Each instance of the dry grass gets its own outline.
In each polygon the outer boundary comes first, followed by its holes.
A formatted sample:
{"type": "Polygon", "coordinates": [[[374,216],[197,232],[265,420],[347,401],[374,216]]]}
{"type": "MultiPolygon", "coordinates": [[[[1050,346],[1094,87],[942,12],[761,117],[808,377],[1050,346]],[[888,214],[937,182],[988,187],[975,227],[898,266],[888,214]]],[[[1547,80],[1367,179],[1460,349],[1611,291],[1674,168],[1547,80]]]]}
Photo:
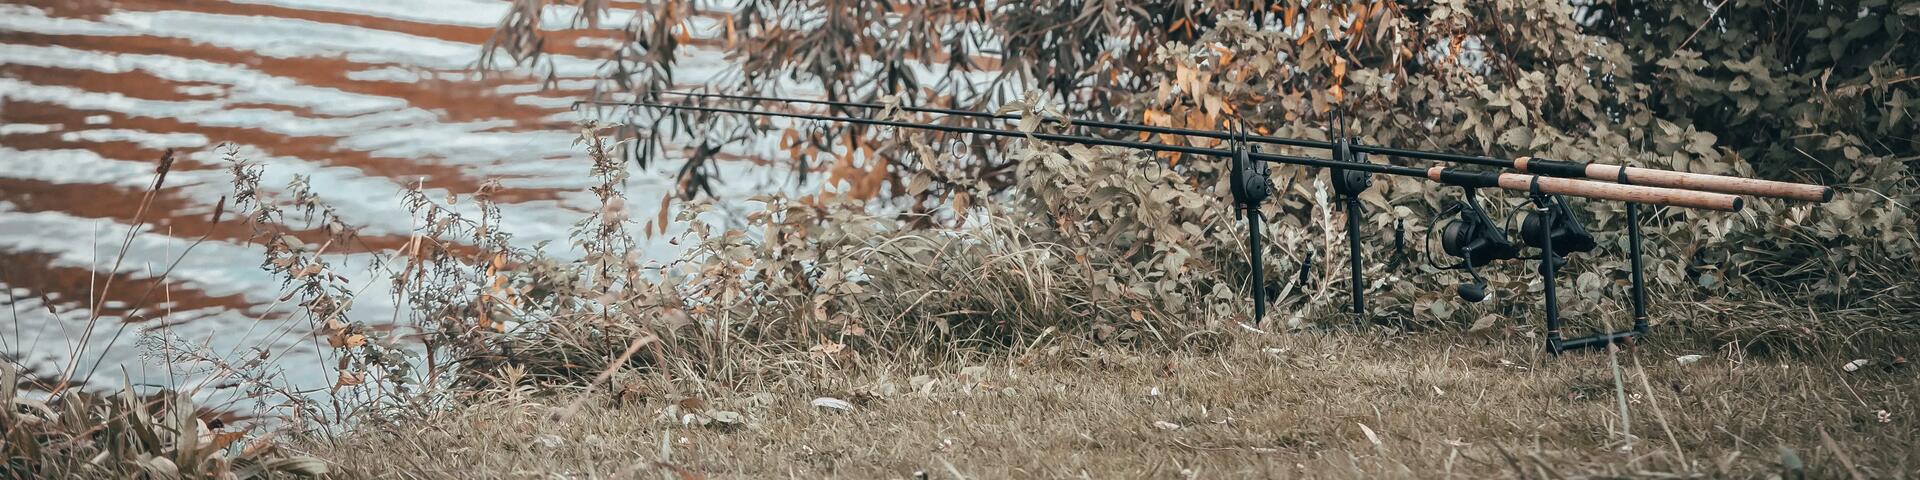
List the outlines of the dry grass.
{"type": "Polygon", "coordinates": [[[911,362],[862,362],[873,366],[792,374],[750,387],[700,384],[701,392],[675,390],[695,381],[615,377],[616,394],[596,393],[578,415],[555,419],[571,400],[530,386],[427,419],[366,429],[315,451],[351,476],[402,478],[702,478],[867,478],[1152,477],[1381,478],[1547,478],[1701,476],[1745,478],[1909,478],[1920,474],[1920,427],[1913,414],[1920,392],[1919,369],[1887,366],[1886,358],[1854,373],[1842,372],[1843,355],[1750,359],[1739,353],[1699,351],[1678,341],[1660,341],[1620,355],[1621,396],[1607,354],[1544,355],[1523,339],[1426,334],[1394,337],[1352,332],[1269,335],[1238,333],[1167,355],[1093,346],[1069,337],[985,358],[911,362]],[[686,412],[738,412],[741,424],[688,425],[670,419],[686,412]],[[816,396],[846,399],[858,406],[845,413],[809,405],[816,396]],[[1675,356],[1705,354],[1696,364],[1680,365],[1675,356]],[[1622,422],[1621,401],[1632,419],[1622,422]]]}

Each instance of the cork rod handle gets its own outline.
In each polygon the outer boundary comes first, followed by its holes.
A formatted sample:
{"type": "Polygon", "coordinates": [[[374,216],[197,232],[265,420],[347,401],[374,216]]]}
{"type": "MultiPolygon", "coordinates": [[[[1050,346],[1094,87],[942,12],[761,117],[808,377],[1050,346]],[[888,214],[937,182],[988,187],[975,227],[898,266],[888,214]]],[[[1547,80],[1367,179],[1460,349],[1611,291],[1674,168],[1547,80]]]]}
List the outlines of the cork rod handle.
{"type": "Polygon", "coordinates": [[[1513,161],[1513,168],[1521,172],[1550,175],[1560,177],[1581,177],[1606,182],[1620,182],[1624,170],[1627,184],[1796,200],[1820,203],[1830,201],[1836,193],[1834,189],[1826,186],[1664,170],[1591,163],[1584,164],[1571,162],[1540,160],[1530,157],[1519,157],[1513,161]]]}
{"type": "MultiPolygon", "coordinates": [[[[1531,192],[1532,185],[1537,181],[1541,192],[1546,193],[1597,199],[1732,212],[1740,211],[1744,206],[1744,199],[1740,196],[1718,193],[1602,182],[1574,179],[1510,173],[1500,173],[1495,183],[1502,189],[1520,192],[1531,192]]],[[[1438,166],[1428,170],[1429,179],[1441,182],[1446,169],[1438,166]]]]}
{"type": "Polygon", "coordinates": [[[1787,199],[1823,203],[1831,200],[1834,195],[1834,188],[1825,186],[1715,175],[1600,164],[1589,164],[1586,168],[1586,176],[1592,180],[1617,181],[1623,169],[1630,184],[1787,199]]]}

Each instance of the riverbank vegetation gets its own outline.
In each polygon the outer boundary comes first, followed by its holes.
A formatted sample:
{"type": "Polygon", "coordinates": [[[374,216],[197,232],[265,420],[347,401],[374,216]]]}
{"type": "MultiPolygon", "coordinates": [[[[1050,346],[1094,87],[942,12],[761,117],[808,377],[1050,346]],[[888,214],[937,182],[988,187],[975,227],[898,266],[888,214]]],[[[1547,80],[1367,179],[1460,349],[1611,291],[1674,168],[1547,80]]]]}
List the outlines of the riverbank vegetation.
{"type": "MultiPolygon", "coordinates": [[[[827,58],[932,58],[922,36],[890,37],[862,27],[889,10],[778,3],[834,19],[810,35],[775,29],[768,11],[727,17],[726,36],[748,74],[795,70],[835,97],[997,108],[1210,129],[1235,121],[1274,135],[1320,138],[1334,121],[1370,143],[1504,156],[1530,155],[1832,184],[1841,194],[1825,205],[1759,201],[1741,215],[1656,208],[1645,215],[1655,334],[1630,349],[1551,356],[1539,351],[1540,282],[1521,261],[1482,270],[1495,298],[1470,304],[1451,294],[1459,275],[1434,269],[1422,258],[1435,215],[1459,195],[1413,179],[1383,179],[1363,196],[1368,313],[1346,315],[1345,222],[1321,170],[1276,168],[1264,286],[1248,286],[1246,229],[1227,200],[1224,165],[1209,159],[1018,141],[991,143],[880,129],[756,124],[729,118],[674,116],[582,125],[593,200],[564,245],[529,245],[504,233],[487,185],[471,192],[411,192],[401,202],[416,226],[404,248],[381,256],[391,293],[348,286],[330,246],[354,243],[356,234],[305,181],[263,190],[260,164],[230,154],[235,189],[225,215],[252,226],[290,305],[322,346],[333,384],[323,392],[286,392],[270,364],[214,355],[192,358],[261,398],[252,414],[282,422],[220,444],[228,430],[207,426],[220,460],[207,460],[183,402],[161,401],[151,421],[125,395],[83,405],[80,392],[9,395],[5,472],[118,476],[169,460],[183,476],[317,473],[341,477],[1181,477],[1914,477],[1920,370],[1906,365],[1920,336],[1912,162],[1920,153],[1910,135],[1920,9],[1871,1],[1809,4],[1800,12],[1684,4],[1606,8],[1549,1],[1287,6],[1253,10],[1225,1],[1076,11],[997,6],[993,12],[923,6],[904,15],[946,39],[942,24],[1005,35],[999,68],[1039,88],[1024,96],[899,80],[912,68],[825,69],[827,58]],[[720,153],[761,135],[784,137],[770,166],[790,170],[809,193],[709,199],[720,153]],[[669,144],[694,145],[669,199],[626,198],[629,169],[661,161],[669,144]],[[397,322],[369,322],[352,307],[362,294],[395,297],[397,322]],[[637,250],[663,240],[681,250],[673,261],[646,262],[637,250]],[[1264,323],[1249,317],[1253,290],[1275,301],[1264,323]],[[1067,25],[1084,37],[1032,35],[1067,25]],[[286,227],[295,223],[323,226],[304,238],[286,227]]],[[[1578,330],[1628,323],[1623,205],[1577,200],[1573,206],[1603,244],[1567,267],[1562,302],[1578,330]]],[[[700,5],[668,0],[630,25],[632,34],[604,95],[649,98],[672,85],[673,49],[700,5]]],[[[537,60],[539,2],[527,2],[503,23],[504,52],[537,60]]],[[[1496,219],[1519,210],[1521,197],[1488,196],[1496,219]]],[[[947,122],[923,115],[840,110],[836,113],[947,122]]]]}

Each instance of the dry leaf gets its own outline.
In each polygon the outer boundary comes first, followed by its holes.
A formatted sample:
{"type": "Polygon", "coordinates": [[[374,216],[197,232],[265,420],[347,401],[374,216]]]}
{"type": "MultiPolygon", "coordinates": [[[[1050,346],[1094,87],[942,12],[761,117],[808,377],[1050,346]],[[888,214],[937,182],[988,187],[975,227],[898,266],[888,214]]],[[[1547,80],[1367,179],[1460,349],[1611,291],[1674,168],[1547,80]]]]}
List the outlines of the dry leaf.
{"type": "Polygon", "coordinates": [[[744,422],[744,416],[739,413],[731,411],[710,410],[704,414],[714,421],[729,424],[739,424],[744,422]]]}
{"type": "Polygon", "coordinates": [[[342,372],[336,382],[334,388],[336,388],[360,385],[364,383],[364,376],[353,372],[342,372]]]}
{"type": "Polygon", "coordinates": [[[854,406],[850,403],[844,400],[830,397],[819,397],[814,399],[809,403],[813,406],[832,410],[849,411],[853,410],[854,406]]]}
{"type": "Polygon", "coordinates": [[[1362,423],[1356,423],[1361,429],[1370,443],[1371,443],[1377,448],[1383,447],[1383,443],[1379,436],[1369,427],[1362,423]]]}

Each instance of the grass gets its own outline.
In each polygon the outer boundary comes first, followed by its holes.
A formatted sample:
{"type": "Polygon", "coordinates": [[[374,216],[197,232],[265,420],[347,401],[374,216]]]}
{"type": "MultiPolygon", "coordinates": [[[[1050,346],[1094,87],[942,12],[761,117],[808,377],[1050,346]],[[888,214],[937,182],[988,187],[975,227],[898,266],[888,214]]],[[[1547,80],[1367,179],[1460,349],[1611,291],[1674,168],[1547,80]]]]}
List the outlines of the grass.
{"type": "MultiPolygon", "coordinates": [[[[680,212],[690,252],[651,281],[633,255],[618,162],[599,137],[588,136],[603,209],[575,226],[584,261],[560,263],[488,235],[498,216],[479,193],[480,217],[457,217],[416,190],[406,204],[422,226],[412,243],[481,244],[476,253],[403,250],[416,335],[400,339],[336,320],[353,296],[331,285],[322,252],[285,239],[283,205],[257,195],[258,169],[236,159],[236,210],[267,240],[269,265],[332,349],[323,355],[338,373],[329,413],[301,395],[282,393],[295,420],[261,435],[227,431],[181,395],[95,395],[72,388],[43,401],[9,391],[0,434],[5,476],[288,476],[318,474],[339,478],[713,477],[972,478],[1037,477],[1578,478],[1582,477],[1901,478],[1920,476],[1914,407],[1920,376],[1896,360],[1920,344],[1905,295],[1867,306],[1814,312],[1758,292],[1717,301],[1666,297],[1656,341],[1629,352],[1547,356],[1525,322],[1465,334],[1446,322],[1407,324],[1420,333],[1332,328],[1266,334],[1231,327],[1234,246],[1190,229],[1150,229],[1143,212],[1107,212],[1069,189],[1037,191],[1045,206],[1011,202],[985,228],[926,230],[881,228],[861,203],[811,205],[774,198],[746,226],[767,233],[759,242],[693,221],[701,206],[680,212]],[[409,357],[399,341],[422,341],[425,358],[409,357]],[[1876,362],[1850,373],[1840,367],[1861,356],[1876,362]],[[1147,229],[1153,238],[1109,239],[1147,229]],[[1052,223],[1024,221],[1036,212],[1043,209],[1052,223]]],[[[1032,185],[1115,184],[1178,190],[1184,225],[1227,225],[1231,212],[1153,162],[1098,162],[1115,169],[1032,185]]],[[[1283,308],[1328,326],[1349,323],[1320,314],[1339,299],[1324,287],[1283,308]]],[[[288,210],[332,212],[296,179],[288,210]]],[[[1283,228],[1274,245],[1307,245],[1315,239],[1283,228]]],[[[1395,287],[1387,303],[1411,304],[1419,298],[1395,287]]],[[[270,393],[274,379],[247,380],[270,393]]]]}
{"type": "Polygon", "coordinates": [[[547,477],[646,478],[1070,478],[1550,478],[1700,476],[1739,478],[1905,478],[1920,475],[1920,426],[1913,414],[1920,388],[1915,369],[1878,363],[1848,374],[1841,355],[1761,358],[1697,349],[1685,341],[1658,341],[1618,356],[1622,382],[1616,382],[1606,353],[1546,356],[1525,339],[1431,334],[1396,336],[1357,332],[1262,334],[1238,332],[1165,354],[1099,346],[1069,336],[981,358],[876,362],[848,370],[805,370],[751,385],[687,384],[653,376],[615,377],[615,387],[586,395],[583,410],[567,414],[577,396],[536,385],[494,391],[478,404],[360,432],[313,449],[346,476],[384,478],[514,478],[547,477]],[[820,396],[846,400],[855,407],[845,412],[811,404],[820,396]],[[1675,357],[1693,353],[1705,358],[1684,366],[1675,357]]]}

